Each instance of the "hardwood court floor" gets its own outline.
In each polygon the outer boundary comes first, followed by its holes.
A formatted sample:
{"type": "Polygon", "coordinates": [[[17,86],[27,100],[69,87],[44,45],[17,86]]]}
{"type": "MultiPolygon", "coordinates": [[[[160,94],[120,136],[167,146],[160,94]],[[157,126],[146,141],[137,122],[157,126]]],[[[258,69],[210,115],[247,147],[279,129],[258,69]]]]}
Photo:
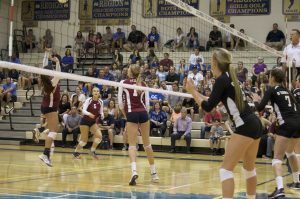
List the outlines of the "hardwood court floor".
{"type": "MultiPolygon", "coordinates": [[[[72,149],[64,149],[57,147],[56,152],[52,160],[54,167],[51,168],[43,165],[37,156],[41,153],[43,147],[31,146],[10,146],[0,145],[0,198],[135,198],[147,198],[151,199],[162,198],[199,198],[207,199],[220,198],[221,192],[218,170],[222,159],[222,156],[215,157],[207,155],[189,154],[181,154],[155,153],[158,173],[161,181],[157,184],[151,183],[149,169],[144,152],[138,152],[139,156],[137,165],[139,174],[138,185],[134,187],[128,186],[128,181],[130,177],[130,165],[127,156],[127,152],[117,150],[111,151],[98,151],[101,157],[99,161],[94,160],[85,153],[80,161],[73,159],[71,153],[72,149]]],[[[267,198],[265,194],[273,191],[275,185],[270,160],[258,159],[257,162],[258,184],[257,188],[258,192],[258,198],[267,198]]],[[[236,194],[234,198],[245,198],[245,187],[244,180],[240,173],[242,165],[238,165],[235,171],[236,194]]],[[[300,191],[293,191],[286,188],[287,198],[300,198],[300,191]]],[[[284,177],[284,181],[291,181],[291,175],[284,177]]],[[[285,167],[284,174],[288,173],[285,167]]]]}

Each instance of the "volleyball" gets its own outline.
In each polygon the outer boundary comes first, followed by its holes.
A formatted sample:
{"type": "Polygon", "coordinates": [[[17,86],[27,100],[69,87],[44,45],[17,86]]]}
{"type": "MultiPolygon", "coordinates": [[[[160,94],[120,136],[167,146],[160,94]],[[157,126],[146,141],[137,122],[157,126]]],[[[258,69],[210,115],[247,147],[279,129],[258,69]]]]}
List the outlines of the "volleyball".
{"type": "Polygon", "coordinates": [[[58,2],[62,4],[68,2],[68,0],[58,0],[58,2]]]}

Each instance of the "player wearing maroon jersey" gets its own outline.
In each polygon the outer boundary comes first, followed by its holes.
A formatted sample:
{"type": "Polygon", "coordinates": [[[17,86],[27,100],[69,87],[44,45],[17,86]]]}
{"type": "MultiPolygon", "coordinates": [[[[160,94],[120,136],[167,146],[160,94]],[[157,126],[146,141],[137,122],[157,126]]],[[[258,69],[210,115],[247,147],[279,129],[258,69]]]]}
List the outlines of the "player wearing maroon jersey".
{"type": "MultiPolygon", "coordinates": [[[[44,115],[46,119],[48,124],[47,126],[49,130],[49,132],[45,140],[45,148],[43,154],[39,155],[39,157],[46,165],[51,166],[52,166],[50,158],[50,150],[51,146],[54,150],[54,141],[56,137],[58,129],[58,114],[57,112],[60,99],[60,88],[58,84],[60,79],[57,77],[52,77],[41,75],[41,78],[43,86],[43,97],[41,107],[41,111],[44,115]]],[[[53,67],[48,65],[49,60],[55,63],[55,69],[57,71],[61,71],[60,64],[58,58],[53,56],[49,58],[49,56],[51,49],[46,49],[43,61],[43,67],[47,69],[54,69],[53,67]]]]}
{"type": "Polygon", "coordinates": [[[98,88],[94,87],[92,91],[92,97],[88,98],[84,103],[82,112],[84,116],[81,120],[80,125],[80,130],[81,134],[79,143],[78,144],[73,155],[75,158],[80,159],[80,155],[79,150],[80,150],[87,144],[89,132],[91,132],[94,136],[93,144],[91,148],[90,154],[94,159],[98,159],[97,155],[96,155],[95,151],[97,147],[101,142],[102,138],[102,134],[100,129],[96,123],[97,118],[100,117],[103,119],[103,102],[100,98],[100,93],[98,88]]]}
{"type": "MultiPolygon", "coordinates": [[[[148,114],[147,110],[149,106],[149,93],[146,91],[140,91],[119,87],[118,95],[118,99],[119,107],[123,114],[127,118],[126,128],[128,139],[129,146],[128,150],[131,163],[132,175],[128,185],[136,185],[136,180],[138,177],[136,165],[136,146],[139,128],[141,133],[145,152],[147,155],[148,161],[150,165],[151,178],[153,182],[158,182],[159,179],[156,173],[153,152],[149,137],[150,126],[148,114]]],[[[145,84],[140,82],[140,67],[137,65],[130,65],[128,72],[128,78],[121,83],[135,85],[146,86],[145,84]]]]}

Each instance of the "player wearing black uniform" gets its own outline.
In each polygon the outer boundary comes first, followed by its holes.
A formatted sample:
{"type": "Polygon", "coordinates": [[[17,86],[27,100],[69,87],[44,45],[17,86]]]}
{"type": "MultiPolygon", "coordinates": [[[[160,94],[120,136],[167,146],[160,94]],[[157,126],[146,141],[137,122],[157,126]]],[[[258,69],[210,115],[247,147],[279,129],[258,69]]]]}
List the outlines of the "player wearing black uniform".
{"type": "Polygon", "coordinates": [[[260,97],[256,94],[252,95],[257,110],[262,111],[265,107],[269,100],[274,108],[279,126],[279,131],[276,137],[274,149],[274,159],[272,160],[272,164],[276,178],[277,187],[273,193],[269,195],[269,198],[277,198],[284,197],[284,192],[282,174],[282,161],[286,153],[293,172],[294,183],[293,188],[300,188],[299,179],[299,170],[296,155],[294,151],[294,147],[297,141],[300,136],[300,116],[296,102],[294,97],[288,90],[284,85],[285,81],[285,73],[281,70],[276,69],[271,71],[270,76],[269,82],[271,86],[266,92],[263,98],[259,104],[260,97]]]}
{"type": "Polygon", "coordinates": [[[247,186],[247,199],[255,199],[256,191],[256,177],[255,164],[256,156],[261,135],[262,135],[262,125],[259,119],[251,110],[246,101],[243,92],[237,79],[236,70],[231,66],[232,58],[230,53],[224,49],[216,49],[212,55],[212,66],[213,74],[217,77],[210,97],[208,98],[200,94],[195,87],[192,81],[187,81],[186,86],[187,91],[192,94],[195,100],[204,111],[209,112],[220,102],[224,104],[231,119],[234,123],[236,127],[235,132],[231,137],[231,138],[226,149],[224,160],[220,172],[220,177],[222,184],[222,192],[223,198],[233,198],[234,192],[234,179],[233,172],[234,168],[238,163],[240,159],[243,159],[243,171],[245,175],[247,186]]]}

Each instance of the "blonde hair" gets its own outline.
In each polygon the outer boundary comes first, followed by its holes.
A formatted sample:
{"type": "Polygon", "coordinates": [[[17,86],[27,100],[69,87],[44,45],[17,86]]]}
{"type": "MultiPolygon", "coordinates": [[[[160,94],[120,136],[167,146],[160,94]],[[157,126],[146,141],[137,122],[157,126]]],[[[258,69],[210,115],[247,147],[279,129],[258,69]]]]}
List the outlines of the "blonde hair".
{"type": "Polygon", "coordinates": [[[217,66],[220,70],[221,72],[226,73],[224,72],[229,72],[230,77],[233,83],[234,88],[235,92],[235,102],[239,111],[243,111],[245,106],[243,98],[242,92],[237,76],[237,67],[232,64],[232,57],[230,53],[225,49],[221,48],[218,48],[213,51],[213,56],[212,54],[213,59],[217,62],[217,66]]]}

